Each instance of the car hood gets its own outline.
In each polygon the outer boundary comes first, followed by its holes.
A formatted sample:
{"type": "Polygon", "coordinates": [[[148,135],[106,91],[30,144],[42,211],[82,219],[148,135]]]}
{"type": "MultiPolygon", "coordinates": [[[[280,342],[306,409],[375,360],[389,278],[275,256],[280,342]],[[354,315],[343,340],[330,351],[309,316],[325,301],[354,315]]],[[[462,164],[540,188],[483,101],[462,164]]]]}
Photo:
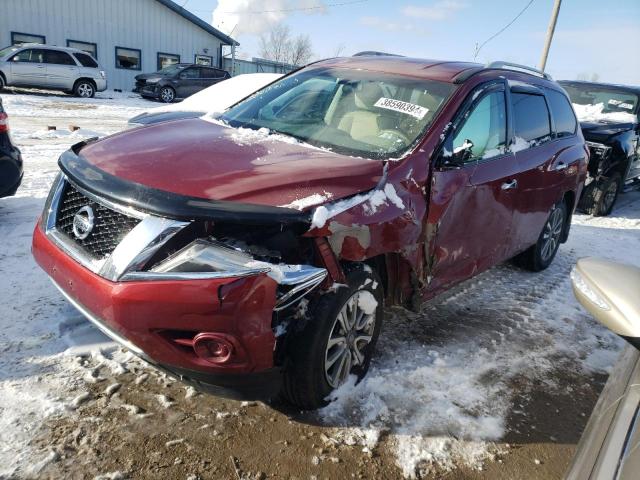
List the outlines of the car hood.
{"type": "Polygon", "coordinates": [[[580,125],[585,139],[589,141],[602,142],[608,141],[613,137],[620,134],[634,129],[635,124],[630,122],[621,123],[607,122],[581,122],[580,125]]]}
{"type": "Polygon", "coordinates": [[[335,200],[374,188],[382,176],[383,162],[341,155],[297,142],[289,137],[268,134],[247,129],[235,129],[198,118],[166,122],[126,131],[87,145],[79,153],[90,165],[118,178],[158,190],[209,200],[222,200],[269,206],[286,206],[305,210],[328,200],[335,200]]]}
{"type": "Polygon", "coordinates": [[[149,125],[157,123],[189,118],[195,118],[200,117],[208,112],[205,111],[161,111],[157,112],[153,111],[145,112],[129,119],[128,123],[131,125],[149,125]]]}

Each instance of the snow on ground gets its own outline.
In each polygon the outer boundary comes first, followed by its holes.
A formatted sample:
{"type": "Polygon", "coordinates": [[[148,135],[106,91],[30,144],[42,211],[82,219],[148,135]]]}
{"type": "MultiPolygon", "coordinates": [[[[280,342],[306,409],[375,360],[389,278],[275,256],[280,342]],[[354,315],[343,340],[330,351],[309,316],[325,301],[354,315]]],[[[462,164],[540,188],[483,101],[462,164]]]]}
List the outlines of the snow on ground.
{"type": "MultiPolygon", "coordinates": [[[[495,453],[495,443],[504,435],[514,393],[513,380],[523,377],[553,387],[558,369],[574,369],[588,374],[607,370],[613,363],[622,342],[599,326],[578,307],[570,291],[568,273],[578,257],[594,255],[640,264],[640,257],[627,253],[640,251],[640,193],[623,194],[612,218],[575,217],[569,242],[562,246],[554,264],[544,273],[531,274],[506,264],[492,269],[426,305],[419,315],[395,308],[387,312],[377,354],[368,376],[360,384],[348,383],[335,394],[335,401],[317,415],[326,425],[335,426],[335,437],[345,437],[371,451],[387,433],[398,465],[407,478],[432,466],[448,470],[462,464],[478,468],[495,453]]],[[[121,94],[103,94],[101,99],[81,100],[65,96],[2,94],[16,142],[22,149],[25,161],[25,179],[15,198],[0,199],[0,288],[4,300],[0,304],[0,478],[16,470],[34,476],[56,459],[54,451],[32,451],[29,443],[46,417],[75,415],[76,408],[89,400],[86,385],[102,380],[103,371],[86,369],[84,355],[114,374],[124,371],[132,362],[67,304],[31,259],[29,238],[57,169],[57,157],[79,138],[70,134],[44,134],[47,125],[56,125],[60,131],[72,123],[85,131],[109,134],[125,127],[126,120],[149,106],[148,102],[121,94]]],[[[395,204],[393,191],[384,193],[395,204]]],[[[159,406],[171,400],[157,397],[159,406]]]]}

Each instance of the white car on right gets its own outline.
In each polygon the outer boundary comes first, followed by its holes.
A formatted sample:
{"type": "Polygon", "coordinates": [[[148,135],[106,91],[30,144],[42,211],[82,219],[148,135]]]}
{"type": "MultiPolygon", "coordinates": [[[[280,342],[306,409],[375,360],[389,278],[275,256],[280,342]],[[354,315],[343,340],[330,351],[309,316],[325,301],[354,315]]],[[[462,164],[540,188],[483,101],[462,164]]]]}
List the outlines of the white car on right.
{"type": "Polygon", "coordinates": [[[241,100],[280,78],[282,74],[266,73],[255,73],[251,74],[244,74],[233,77],[213,85],[187,98],[181,102],[162,106],[148,110],[132,118],[128,122],[130,126],[141,126],[179,119],[198,117],[211,112],[222,112],[241,100]]]}

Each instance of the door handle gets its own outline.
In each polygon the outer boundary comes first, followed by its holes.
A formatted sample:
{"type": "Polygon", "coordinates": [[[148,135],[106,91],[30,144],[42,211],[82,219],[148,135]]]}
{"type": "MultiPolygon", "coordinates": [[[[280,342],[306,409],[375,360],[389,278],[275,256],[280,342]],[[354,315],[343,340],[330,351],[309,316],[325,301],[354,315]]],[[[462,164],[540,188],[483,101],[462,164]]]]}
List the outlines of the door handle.
{"type": "Polygon", "coordinates": [[[501,185],[501,189],[504,190],[509,190],[517,188],[518,184],[517,180],[515,179],[514,179],[509,182],[506,182],[501,185]]]}

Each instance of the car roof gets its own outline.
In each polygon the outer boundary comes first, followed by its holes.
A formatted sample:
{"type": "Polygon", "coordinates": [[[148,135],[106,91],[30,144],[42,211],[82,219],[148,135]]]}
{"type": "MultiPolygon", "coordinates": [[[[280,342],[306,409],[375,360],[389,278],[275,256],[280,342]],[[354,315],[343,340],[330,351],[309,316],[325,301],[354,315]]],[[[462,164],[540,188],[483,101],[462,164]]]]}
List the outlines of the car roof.
{"type": "Polygon", "coordinates": [[[581,86],[602,87],[608,88],[621,91],[632,92],[640,95],[640,86],[618,84],[597,82],[576,80],[560,80],[557,82],[563,85],[577,85],[581,86]]]}
{"type": "Polygon", "coordinates": [[[23,44],[13,46],[16,48],[37,48],[49,50],[55,50],[64,51],[70,53],[82,53],[90,55],[88,52],[78,49],[70,47],[57,46],[53,45],[49,45],[34,43],[23,43],[23,44]]]}
{"type": "Polygon", "coordinates": [[[509,77],[515,79],[529,79],[534,83],[546,86],[552,86],[556,83],[547,75],[530,67],[504,62],[494,62],[486,66],[475,62],[457,61],[448,61],[406,57],[375,52],[363,52],[354,56],[333,58],[316,62],[311,66],[367,70],[372,71],[460,84],[476,74],[494,72],[496,76],[509,77]]]}

